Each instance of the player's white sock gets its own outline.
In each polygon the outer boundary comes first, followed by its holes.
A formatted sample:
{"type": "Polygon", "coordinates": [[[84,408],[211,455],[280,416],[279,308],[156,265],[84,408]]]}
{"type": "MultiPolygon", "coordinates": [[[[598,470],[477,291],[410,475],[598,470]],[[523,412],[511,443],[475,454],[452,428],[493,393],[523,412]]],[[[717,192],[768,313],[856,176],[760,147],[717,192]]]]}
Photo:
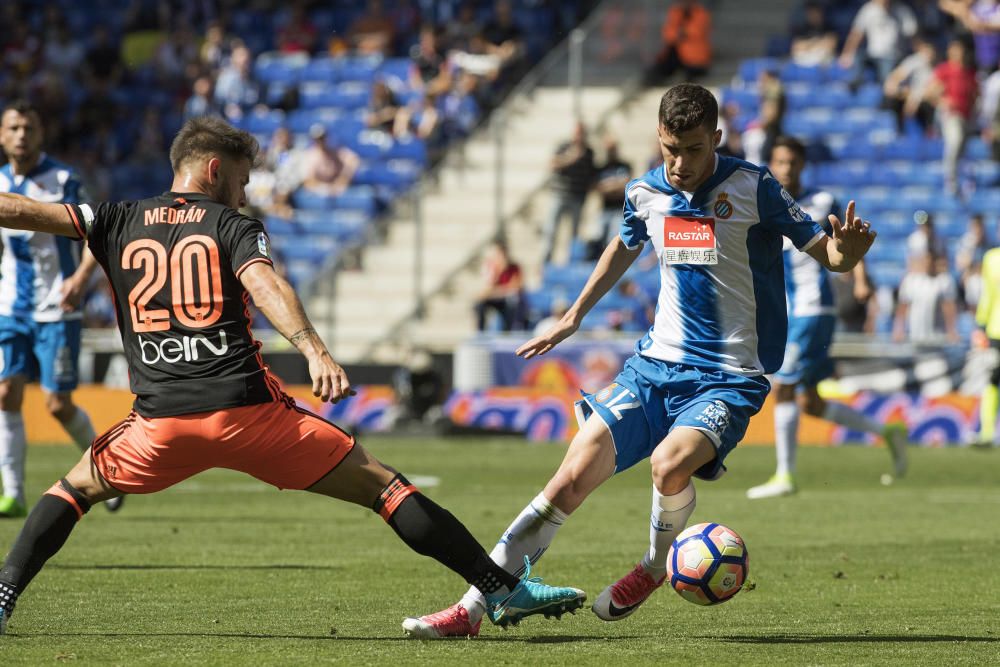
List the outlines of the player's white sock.
{"type": "Polygon", "coordinates": [[[799,422],[799,407],[794,401],[776,403],[774,409],[775,431],[775,443],[777,463],[776,475],[793,475],[796,467],[797,433],[799,422]]]}
{"type": "Polygon", "coordinates": [[[677,494],[664,496],[654,486],[650,529],[650,548],[642,560],[642,566],[654,579],[659,580],[666,574],[668,554],[674,539],[684,528],[696,505],[696,494],[693,482],[689,482],[688,486],[677,494]]]}
{"type": "Polygon", "coordinates": [[[880,435],[883,429],[883,425],[848,406],[839,402],[828,401],[823,417],[824,419],[853,430],[880,435]]]}
{"type": "MultiPolygon", "coordinates": [[[[504,532],[500,540],[491,552],[490,557],[499,565],[512,574],[520,575],[523,570],[523,558],[527,555],[534,564],[549,546],[559,527],[565,522],[567,515],[546,499],[543,493],[539,493],[522,511],[504,532]]],[[[459,602],[468,612],[473,625],[481,619],[486,609],[486,603],[482,594],[473,586],[459,602]]]]}
{"type": "Polygon", "coordinates": [[[77,407],[75,414],[67,423],[63,424],[63,428],[70,436],[78,447],[83,451],[90,447],[96,436],[93,426],[88,414],[81,408],[77,407]]]}
{"type": "Polygon", "coordinates": [[[24,490],[24,471],[26,447],[26,439],[23,416],[20,411],[0,411],[0,478],[2,482],[4,495],[15,498],[21,503],[25,503],[24,490]]]}

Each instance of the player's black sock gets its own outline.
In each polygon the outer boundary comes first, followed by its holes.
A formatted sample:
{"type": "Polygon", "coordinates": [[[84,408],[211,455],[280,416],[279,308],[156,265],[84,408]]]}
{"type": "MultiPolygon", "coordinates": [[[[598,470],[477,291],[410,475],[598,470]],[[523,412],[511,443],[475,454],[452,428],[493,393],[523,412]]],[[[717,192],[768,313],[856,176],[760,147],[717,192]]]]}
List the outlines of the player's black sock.
{"type": "Polygon", "coordinates": [[[457,518],[418,491],[401,475],[397,474],[380,495],[373,508],[378,512],[409,547],[418,553],[435,559],[461,576],[485,595],[496,593],[505,588],[512,590],[518,583],[518,579],[494,563],[484,549],[457,518]]]}
{"type": "Polygon", "coordinates": [[[78,521],[91,508],[83,496],[64,479],[59,481],[42,497],[31,511],[0,572],[0,583],[10,599],[4,603],[9,612],[13,610],[14,602],[50,557],[54,555],[63,545],[78,521]]]}

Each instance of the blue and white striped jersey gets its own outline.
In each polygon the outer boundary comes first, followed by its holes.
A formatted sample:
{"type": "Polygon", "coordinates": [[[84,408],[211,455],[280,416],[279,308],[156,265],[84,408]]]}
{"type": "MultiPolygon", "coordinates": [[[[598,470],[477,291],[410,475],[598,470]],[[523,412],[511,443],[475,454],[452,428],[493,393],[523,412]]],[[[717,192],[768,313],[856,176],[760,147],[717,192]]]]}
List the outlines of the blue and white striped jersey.
{"type": "Polygon", "coordinates": [[[798,249],[807,250],[824,235],[822,228],[814,223],[765,168],[729,157],[718,156],[714,174],[694,193],[682,193],[668,184],[663,165],[627,184],[621,239],[632,249],[651,239],[660,262],[661,284],[655,321],[647,334],[636,344],[636,352],[648,357],[705,368],[715,368],[750,376],[775,372],[781,365],[788,330],[782,256],[782,235],[790,238],[798,249]]]}
{"type": "MultiPolygon", "coordinates": [[[[40,322],[48,322],[82,318],[82,312],[64,313],[60,307],[63,279],[73,274],[79,265],[82,246],[79,242],[65,237],[19,230],[2,229],[3,254],[0,263],[0,315],[24,317],[40,322]]],[[[43,154],[37,166],[26,176],[14,176],[9,163],[0,168],[0,191],[21,194],[38,201],[54,203],[79,203],[81,199],[81,183],[75,172],[67,166],[43,154]]]]}
{"type": "MultiPolygon", "coordinates": [[[[833,288],[831,277],[826,269],[806,253],[798,251],[790,240],[786,238],[783,245],[786,280],[786,291],[789,317],[810,317],[836,313],[833,288]]],[[[825,230],[829,232],[828,214],[837,214],[837,204],[832,194],[824,191],[807,191],[798,198],[798,202],[805,212],[825,230]]]]}

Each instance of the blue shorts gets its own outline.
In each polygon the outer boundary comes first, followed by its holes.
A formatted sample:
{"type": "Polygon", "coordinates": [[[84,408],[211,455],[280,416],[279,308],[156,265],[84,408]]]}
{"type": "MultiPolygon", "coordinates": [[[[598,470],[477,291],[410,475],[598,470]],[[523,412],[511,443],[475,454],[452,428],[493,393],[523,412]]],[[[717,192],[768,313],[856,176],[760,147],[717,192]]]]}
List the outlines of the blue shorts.
{"type": "Polygon", "coordinates": [[[834,364],[829,354],[837,319],[832,315],[819,315],[810,317],[789,317],[788,336],[782,365],[774,377],[776,382],[789,385],[800,383],[806,385],[813,386],[834,374],[834,364]]]}
{"type": "Polygon", "coordinates": [[[0,316],[0,381],[16,375],[24,376],[28,381],[38,380],[44,389],[53,393],[70,392],[78,386],[78,361],[80,352],[82,324],[80,320],[49,322],[36,322],[23,318],[0,316]]]}
{"type": "Polygon", "coordinates": [[[770,384],[764,376],[748,377],[721,370],[709,370],[635,355],[629,359],[613,384],[593,394],[584,394],[584,400],[577,402],[577,417],[581,424],[595,412],[607,426],[612,436],[616,452],[615,473],[624,471],[650,455],[669,433],[679,426],[703,431],[712,442],[717,452],[717,457],[694,473],[698,478],[710,480],[720,477],[726,469],[722,462],[743,437],[751,417],[760,410],[770,389],[770,384]]]}

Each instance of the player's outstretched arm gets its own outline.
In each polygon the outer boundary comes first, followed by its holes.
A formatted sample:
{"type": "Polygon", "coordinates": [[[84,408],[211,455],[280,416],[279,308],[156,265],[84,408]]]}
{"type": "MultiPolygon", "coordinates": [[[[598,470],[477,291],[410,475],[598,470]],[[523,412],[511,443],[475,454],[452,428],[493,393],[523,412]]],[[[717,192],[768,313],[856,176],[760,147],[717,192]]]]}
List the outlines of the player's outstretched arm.
{"type": "Polygon", "coordinates": [[[573,305],[556,325],[543,334],[532,339],[520,346],[516,351],[517,355],[527,359],[546,353],[577,330],[584,317],[621,277],[641,252],[641,248],[628,249],[620,237],[615,237],[602,254],[583,289],[573,305]]]}
{"type": "Polygon", "coordinates": [[[837,216],[830,214],[829,219],[833,232],[832,237],[823,237],[806,251],[827,269],[836,272],[846,272],[851,270],[865,255],[877,236],[870,223],[855,215],[855,203],[853,200],[848,203],[843,223],[837,216]]]}
{"type": "Polygon", "coordinates": [[[79,239],[83,236],[83,229],[73,217],[75,214],[64,204],[39,202],[20,195],[8,193],[0,193],[0,227],[48,233],[79,239]]]}
{"type": "Polygon", "coordinates": [[[268,263],[258,262],[247,267],[240,275],[240,280],[251,296],[258,308],[284,337],[290,341],[307,359],[312,383],[313,394],[323,401],[335,402],[357,393],[351,388],[345,370],[333,360],[325,345],[309,321],[301,302],[288,282],[276,273],[268,263]]]}

